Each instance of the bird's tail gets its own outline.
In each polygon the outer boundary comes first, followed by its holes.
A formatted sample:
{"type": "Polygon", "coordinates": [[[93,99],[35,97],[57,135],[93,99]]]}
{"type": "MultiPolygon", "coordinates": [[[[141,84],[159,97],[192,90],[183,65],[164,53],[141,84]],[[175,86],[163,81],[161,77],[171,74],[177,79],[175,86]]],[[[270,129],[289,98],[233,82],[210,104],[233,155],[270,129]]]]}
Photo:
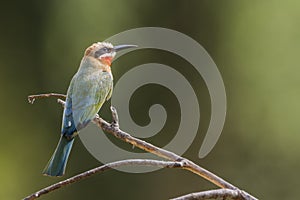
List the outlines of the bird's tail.
{"type": "Polygon", "coordinates": [[[44,176],[45,175],[52,176],[62,176],[65,172],[66,165],[69,157],[74,140],[74,137],[73,139],[69,139],[62,135],[61,136],[61,137],[53,155],[52,156],[47,165],[43,171],[44,176]]]}

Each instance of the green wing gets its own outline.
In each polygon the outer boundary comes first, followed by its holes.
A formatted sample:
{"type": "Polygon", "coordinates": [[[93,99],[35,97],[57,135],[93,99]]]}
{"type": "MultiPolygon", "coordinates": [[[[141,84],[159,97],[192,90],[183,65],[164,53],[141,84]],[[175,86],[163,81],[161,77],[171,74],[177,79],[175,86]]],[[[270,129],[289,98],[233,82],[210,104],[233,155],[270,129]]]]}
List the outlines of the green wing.
{"type": "Polygon", "coordinates": [[[73,116],[77,131],[86,126],[88,122],[93,119],[100,109],[105,101],[110,98],[112,91],[113,85],[113,81],[111,73],[99,71],[98,73],[88,74],[77,74],[72,83],[72,91],[71,95],[72,101],[72,106],[73,116]]]}

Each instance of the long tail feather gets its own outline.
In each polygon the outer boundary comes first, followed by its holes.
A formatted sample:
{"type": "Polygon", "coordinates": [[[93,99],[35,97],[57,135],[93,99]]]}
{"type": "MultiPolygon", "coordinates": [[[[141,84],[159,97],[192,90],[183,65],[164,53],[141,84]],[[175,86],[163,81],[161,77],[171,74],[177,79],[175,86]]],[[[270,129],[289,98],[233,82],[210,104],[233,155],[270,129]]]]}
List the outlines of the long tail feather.
{"type": "Polygon", "coordinates": [[[54,176],[62,176],[65,172],[66,165],[69,157],[74,140],[74,138],[72,139],[68,139],[62,135],[61,136],[61,137],[53,155],[52,156],[47,165],[43,171],[44,176],[45,175],[54,176]]]}

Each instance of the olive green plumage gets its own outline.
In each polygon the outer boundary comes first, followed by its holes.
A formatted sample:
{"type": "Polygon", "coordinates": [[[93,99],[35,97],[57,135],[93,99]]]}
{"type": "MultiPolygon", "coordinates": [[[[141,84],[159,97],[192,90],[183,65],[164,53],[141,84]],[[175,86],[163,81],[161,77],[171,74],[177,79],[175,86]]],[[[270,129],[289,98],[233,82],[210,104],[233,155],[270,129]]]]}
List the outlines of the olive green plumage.
{"type": "Polygon", "coordinates": [[[51,176],[62,176],[65,172],[66,165],[72,148],[75,137],[81,129],[85,127],[97,114],[105,101],[111,98],[113,87],[113,78],[110,67],[112,60],[116,54],[117,51],[132,47],[137,47],[134,45],[125,45],[113,46],[112,44],[104,42],[93,43],[85,52],[79,68],[77,72],[73,77],[70,83],[67,94],[66,102],[64,110],[62,122],[61,137],[55,151],[44,170],[43,174],[51,176]]]}

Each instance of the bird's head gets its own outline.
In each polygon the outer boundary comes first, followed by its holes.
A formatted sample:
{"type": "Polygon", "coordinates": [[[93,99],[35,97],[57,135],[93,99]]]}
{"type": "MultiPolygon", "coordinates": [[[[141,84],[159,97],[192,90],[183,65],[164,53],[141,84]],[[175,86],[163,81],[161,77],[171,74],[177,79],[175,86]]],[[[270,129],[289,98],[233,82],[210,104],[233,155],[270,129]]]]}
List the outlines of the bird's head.
{"type": "Polygon", "coordinates": [[[110,66],[114,57],[115,57],[116,53],[117,52],[124,49],[135,47],[138,47],[135,45],[122,45],[114,46],[110,43],[106,42],[98,42],[91,45],[91,46],[87,48],[85,52],[85,56],[90,56],[95,58],[105,65],[109,65],[110,66]]]}

